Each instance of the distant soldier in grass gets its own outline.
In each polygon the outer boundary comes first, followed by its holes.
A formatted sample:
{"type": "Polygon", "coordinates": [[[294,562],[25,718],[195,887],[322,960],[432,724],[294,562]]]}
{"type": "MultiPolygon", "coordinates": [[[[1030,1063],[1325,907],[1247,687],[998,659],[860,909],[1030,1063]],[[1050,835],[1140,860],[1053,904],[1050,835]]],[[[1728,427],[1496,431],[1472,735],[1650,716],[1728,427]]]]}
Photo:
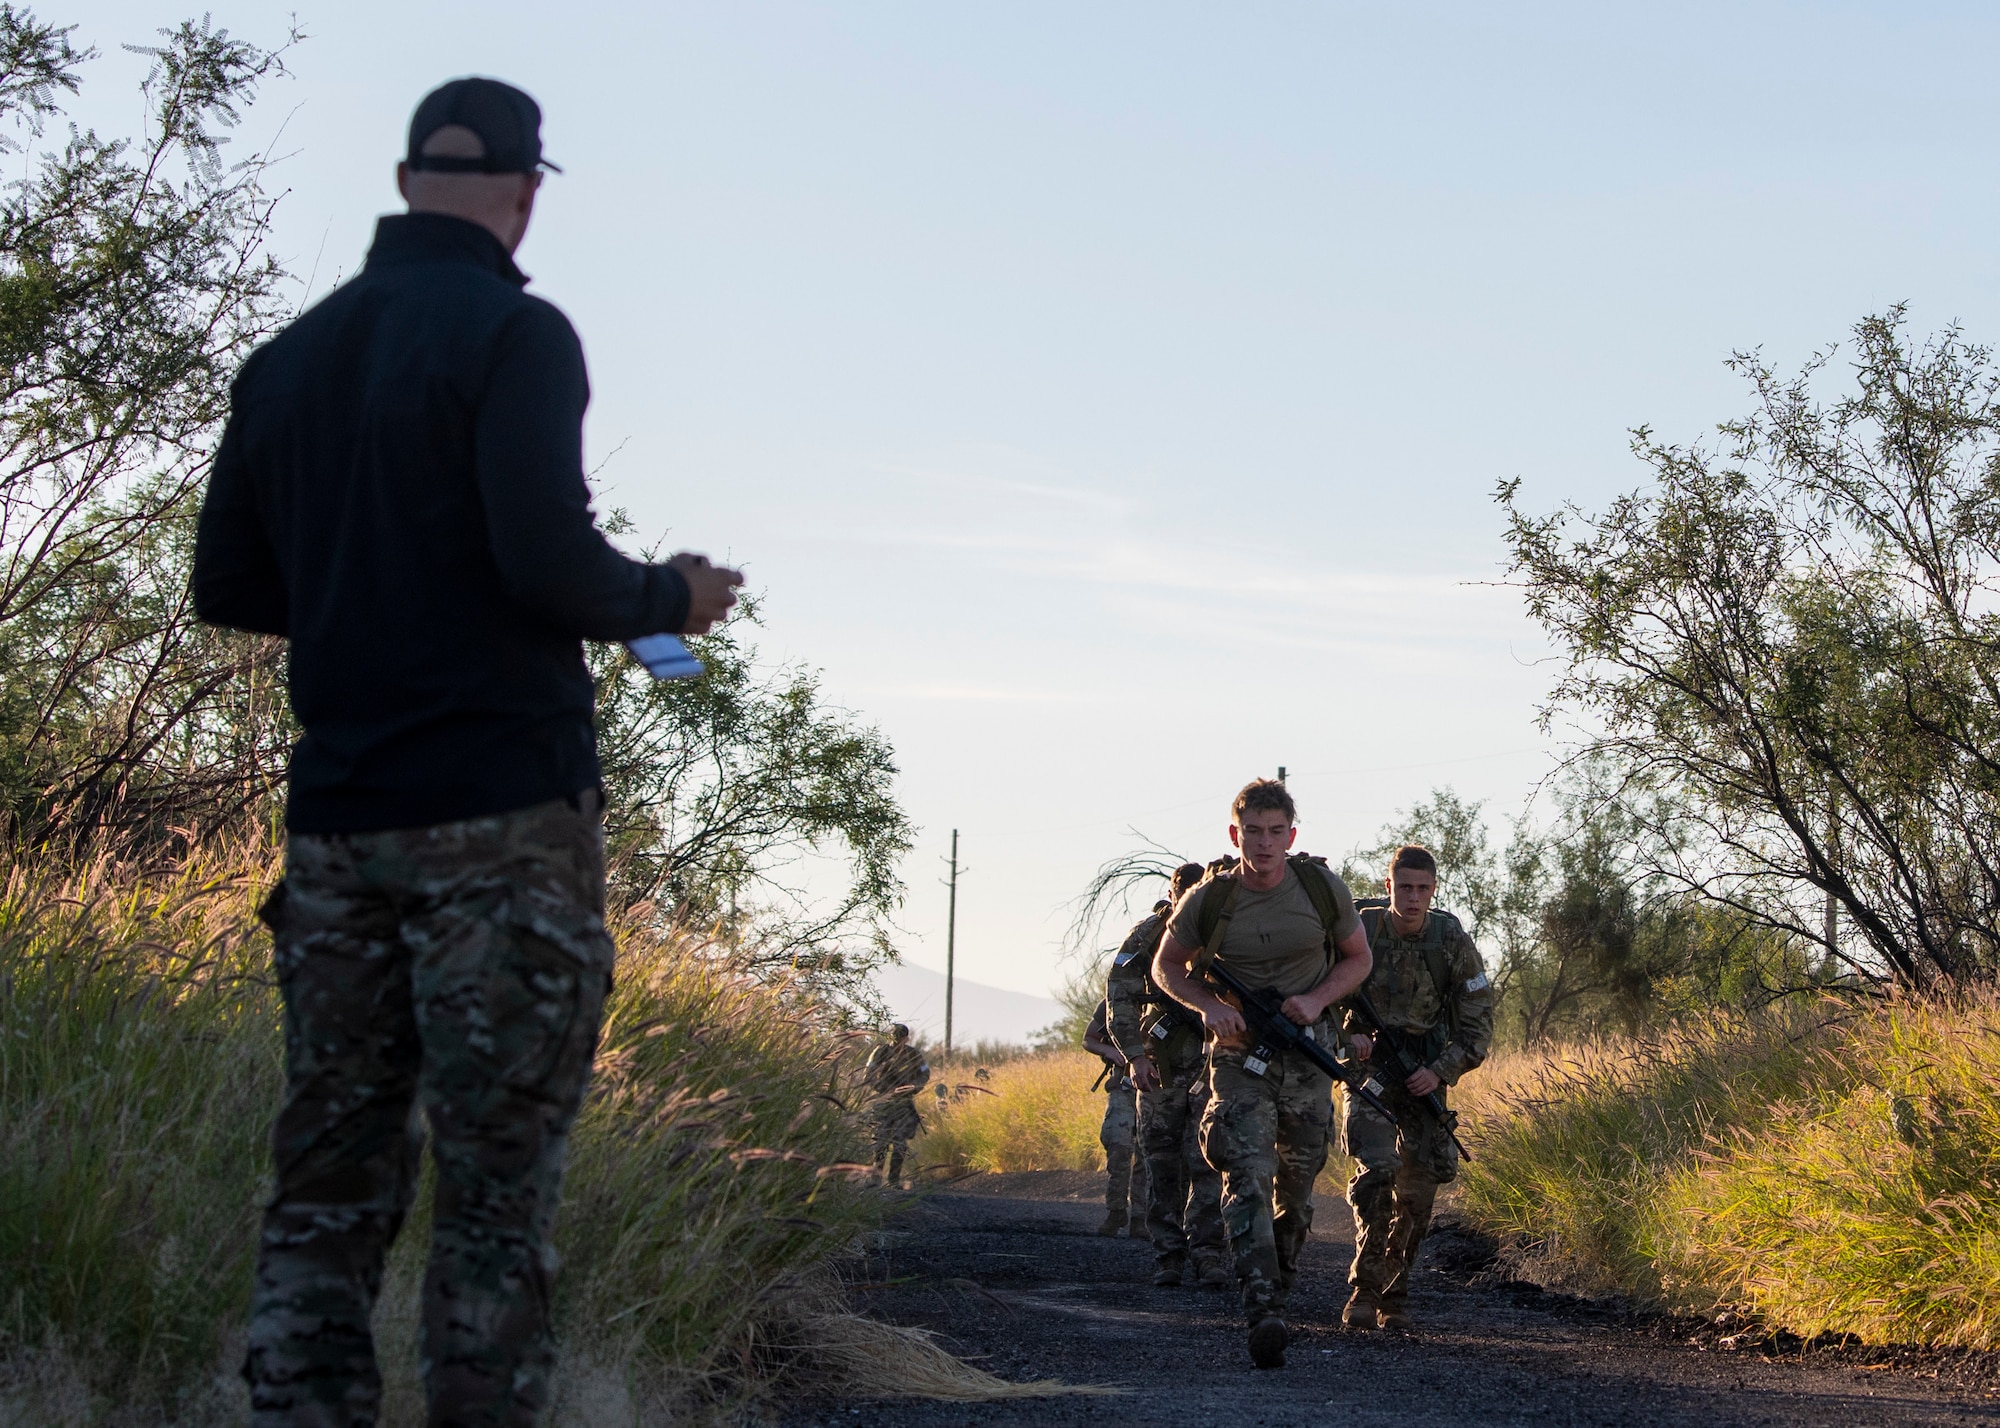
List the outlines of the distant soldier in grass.
{"type": "Polygon", "coordinates": [[[1207,1057],[1200,1021],[1156,987],[1150,971],[1174,904],[1201,880],[1204,865],[1190,862],[1177,869],[1170,880],[1169,895],[1132,929],[1112,960],[1105,997],[1111,1039],[1126,1058],[1138,1093],[1139,1136],[1147,1182],[1147,1225],[1156,1258],[1155,1285],[1179,1286],[1191,1255],[1198,1284],[1225,1289],[1230,1281],[1220,1203],[1221,1177],[1202,1155],[1199,1128],[1207,1097],[1207,1057]]]}
{"type": "Polygon", "coordinates": [[[302,732],[289,766],[285,876],[265,908],[285,1012],[286,1093],[273,1130],[274,1167],[251,1298],[245,1371],[256,1428],[341,1428],[376,1421],[382,1392],[369,1325],[388,1249],[414,1200],[426,1127],[436,1174],[419,1352],[433,1425],[529,1425],[547,1402],[557,1211],[567,1135],[586,1088],[615,949],[605,927],[603,800],[593,729],[594,688],[580,642],[708,630],[731,606],[740,577],[691,554],[653,565],[623,557],[592,522],[580,432],[589,394],[582,349],[564,314],[531,294],[512,257],[528,227],[541,178],[540,108],[521,90],[472,77],[446,83],[417,106],[396,178],[410,211],[380,219],[365,266],[245,361],[199,517],[192,583],[196,611],[211,624],[288,637],[288,695],[302,732]]]}
{"type": "Polygon", "coordinates": [[[1371,966],[1367,940],[1346,885],[1319,860],[1288,856],[1296,835],[1294,802],[1282,783],[1261,778],[1246,786],[1234,801],[1229,832],[1241,862],[1219,867],[1177,903],[1152,971],[1160,988],[1202,1018],[1209,1040],[1210,1098],[1202,1116],[1202,1149],[1223,1176],[1222,1213],[1230,1238],[1254,1366],[1282,1367],[1288,1334],[1283,1315],[1312,1219],[1312,1189],[1327,1157],[1332,1104],[1330,1078],[1296,1050],[1259,1055],[1239,1006],[1212,991],[1200,972],[1211,960],[1226,965],[1252,987],[1281,995],[1283,1016],[1331,1048],[1340,1034],[1328,1010],[1363,982],[1371,966]]]}
{"type": "Polygon", "coordinates": [[[1143,1174],[1135,1181],[1134,1168],[1137,1118],[1136,1091],[1125,1054],[1112,1041],[1107,1026],[1107,1005],[1101,998],[1083,1037],[1084,1048],[1103,1059],[1106,1067],[1099,1080],[1108,1097],[1099,1136],[1107,1158],[1106,1217],[1096,1233],[1112,1238],[1127,1231],[1144,1199],[1143,1174]]]}
{"type": "Polygon", "coordinates": [[[1350,1010],[1345,1028],[1356,1055],[1371,1062],[1397,1124],[1351,1096],[1345,1096],[1345,1144],[1357,1167],[1347,1190],[1356,1225],[1356,1253],[1348,1280],[1353,1288],[1342,1318],[1349,1327],[1410,1329],[1407,1305],[1409,1274],[1428,1228],[1437,1189],[1457,1176],[1458,1154],[1449,1126],[1424,1101],[1482,1063],[1493,1036],[1493,993],[1475,944],[1454,916],[1430,907],[1438,885],[1435,857],[1421,846],[1407,845],[1395,851],[1386,880],[1387,899],[1360,911],[1374,962],[1363,991],[1388,1028],[1379,1036],[1396,1040],[1416,1071],[1404,1078],[1392,1054],[1350,1010]]]}
{"type": "Polygon", "coordinates": [[[929,1080],[930,1069],[921,1052],[911,1044],[909,1028],[897,1023],[890,1028],[890,1041],[875,1046],[864,1066],[864,1078],[873,1093],[874,1165],[885,1185],[900,1185],[908,1143],[922,1128],[914,1098],[929,1080]]]}

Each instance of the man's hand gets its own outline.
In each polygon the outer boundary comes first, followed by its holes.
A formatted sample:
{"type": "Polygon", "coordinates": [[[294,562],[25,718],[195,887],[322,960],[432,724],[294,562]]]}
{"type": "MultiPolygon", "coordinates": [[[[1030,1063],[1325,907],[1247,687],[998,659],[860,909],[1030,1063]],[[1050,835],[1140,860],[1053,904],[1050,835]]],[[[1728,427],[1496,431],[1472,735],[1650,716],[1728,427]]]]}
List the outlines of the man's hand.
{"type": "Polygon", "coordinates": [[[1227,1042],[1241,1037],[1246,1029],[1246,1023],[1241,1013],[1235,1008],[1217,999],[1212,999],[1210,1005],[1200,1008],[1205,1029],[1219,1040],[1227,1042]]]}
{"type": "Polygon", "coordinates": [[[687,616],[680,633],[691,635],[707,634],[724,619],[737,601],[735,589],[744,583],[742,574],[737,570],[713,565],[706,556],[681,551],[666,563],[682,575],[688,586],[690,599],[687,616]]]}
{"type": "Polygon", "coordinates": [[[1289,997],[1281,1005],[1280,1010],[1284,1016],[1298,1026],[1310,1026],[1318,1020],[1325,1010],[1325,1004],[1309,993],[1289,997]]]}
{"type": "Polygon", "coordinates": [[[1372,1036],[1361,1033],[1355,1033],[1350,1036],[1350,1045],[1357,1059],[1365,1061],[1371,1056],[1374,1044],[1372,1036]]]}
{"type": "Polygon", "coordinates": [[[1142,1055],[1128,1063],[1129,1073],[1136,1089],[1140,1091],[1150,1091],[1157,1090],[1163,1082],[1149,1056],[1142,1055]]]}
{"type": "Polygon", "coordinates": [[[1422,1067],[1410,1075],[1405,1082],[1407,1091],[1414,1096],[1420,1097],[1428,1095],[1442,1084],[1441,1078],[1427,1067],[1422,1067]]]}

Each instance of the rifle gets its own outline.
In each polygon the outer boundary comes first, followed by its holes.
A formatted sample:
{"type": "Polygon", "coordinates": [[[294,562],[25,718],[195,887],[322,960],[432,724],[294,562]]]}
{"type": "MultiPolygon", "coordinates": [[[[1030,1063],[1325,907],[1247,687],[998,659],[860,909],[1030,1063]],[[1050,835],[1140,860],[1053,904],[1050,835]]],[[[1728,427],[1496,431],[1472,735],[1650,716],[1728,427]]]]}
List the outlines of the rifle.
{"type": "MultiPolygon", "coordinates": [[[[1365,993],[1357,990],[1347,1001],[1372,1029],[1372,1038],[1377,1048],[1385,1048],[1399,1074],[1406,1079],[1420,1068],[1408,1052],[1401,1033],[1387,1026],[1365,993]]],[[[1448,1109],[1443,1097],[1436,1088],[1422,1098],[1426,1106],[1444,1127],[1463,1160],[1470,1164],[1473,1158],[1456,1134],[1457,1114],[1448,1109]]]]}
{"type": "MultiPolygon", "coordinates": [[[[1253,990],[1224,965],[1211,961],[1202,971],[1217,987],[1236,995],[1246,1022],[1259,1041],[1258,1049],[1295,1050],[1395,1125],[1399,1121],[1382,1097],[1383,1087],[1365,1072],[1341,1062],[1281,1012],[1283,998],[1272,989],[1253,990]]],[[[1258,1059],[1254,1053],[1246,1061],[1258,1059]]]]}

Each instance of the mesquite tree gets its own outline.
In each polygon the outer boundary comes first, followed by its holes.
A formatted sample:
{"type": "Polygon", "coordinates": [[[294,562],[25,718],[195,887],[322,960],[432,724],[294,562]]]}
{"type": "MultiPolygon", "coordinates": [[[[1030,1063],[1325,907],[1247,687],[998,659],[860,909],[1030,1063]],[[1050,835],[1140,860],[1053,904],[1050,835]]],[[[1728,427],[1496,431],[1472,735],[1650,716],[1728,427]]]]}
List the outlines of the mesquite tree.
{"type": "MultiPolygon", "coordinates": [[[[162,32],[145,82],[146,129],[131,140],[71,129],[62,148],[35,156],[24,181],[0,191],[0,668],[0,823],[23,841],[128,845],[184,832],[202,833],[265,802],[282,770],[287,734],[275,642],[208,631],[195,623],[185,577],[200,489],[239,360],[282,319],[284,274],[265,248],[272,208],[262,153],[229,162],[226,140],[263,82],[282,70],[280,53],[240,41],[202,20],[162,32]]],[[[0,129],[15,150],[36,145],[94,52],[75,48],[68,29],[0,3],[0,129]]]]}
{"type": "Polygon", "coordinates": [[[1572,505],[1543,516],[1523,509],[1518,481],[1502,484],[1514,576],[1564,661],[1542,720],[1580,728],[1585,759],[1614,775],[1609,788],[1641,830],[1649,872],[1825,950],[1861,973],[1925,986],[1991,976],[2000,959],[2000,377],[1990,352],[1953,329],[1914,343],[1900,308],[1857,325],[1841,391],[1830,351],[1785,378],[1751,354],[1733,359],[1754,393],[1754,409],[1708,444],[1663,444],[1642,428],[1633,443],[1653,482],[1593,515],[1572,505]]]}
{"type": "Polygon", "coordinates": [[[599,753],[605,784],[613,896],[630,908],[649,902],[661,920],[716,930],[769,973],[797,972],[865,1001],[868,973],[892,957],[892,919],[904,893],[897,869],[912,843],[913,828],[896,799],[894,751],[879,730],[824,700],[815,671],[761,666],[747,637],[759,618],[757,600],[749,599],[717,633],[688,641],[707,669],[695,680],[654,681],[621,646],[593,646],[599,753]]]}

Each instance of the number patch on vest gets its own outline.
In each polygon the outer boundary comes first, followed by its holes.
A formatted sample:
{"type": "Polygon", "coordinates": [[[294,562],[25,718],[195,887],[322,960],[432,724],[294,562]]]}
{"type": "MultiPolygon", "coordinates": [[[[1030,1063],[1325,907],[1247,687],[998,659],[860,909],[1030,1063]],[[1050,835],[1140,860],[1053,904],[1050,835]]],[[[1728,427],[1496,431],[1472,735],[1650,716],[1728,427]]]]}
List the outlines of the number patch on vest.
{"type": "Polygon", "coordinates": [[[1487,975],[1483,972],[1465,981],[1465,990],[1469,993],[1475,993],[1486,989],[1489,984],[1487,975]]]}
{"type": "Polygon", "coordinates": [[[1171,1035],[1171,1028],[1167,1021],[1163,1019],[1155,1024],[1151,1030],[1150,1034],[1154,1039],[1165,1040],[1171,1035]]]}

